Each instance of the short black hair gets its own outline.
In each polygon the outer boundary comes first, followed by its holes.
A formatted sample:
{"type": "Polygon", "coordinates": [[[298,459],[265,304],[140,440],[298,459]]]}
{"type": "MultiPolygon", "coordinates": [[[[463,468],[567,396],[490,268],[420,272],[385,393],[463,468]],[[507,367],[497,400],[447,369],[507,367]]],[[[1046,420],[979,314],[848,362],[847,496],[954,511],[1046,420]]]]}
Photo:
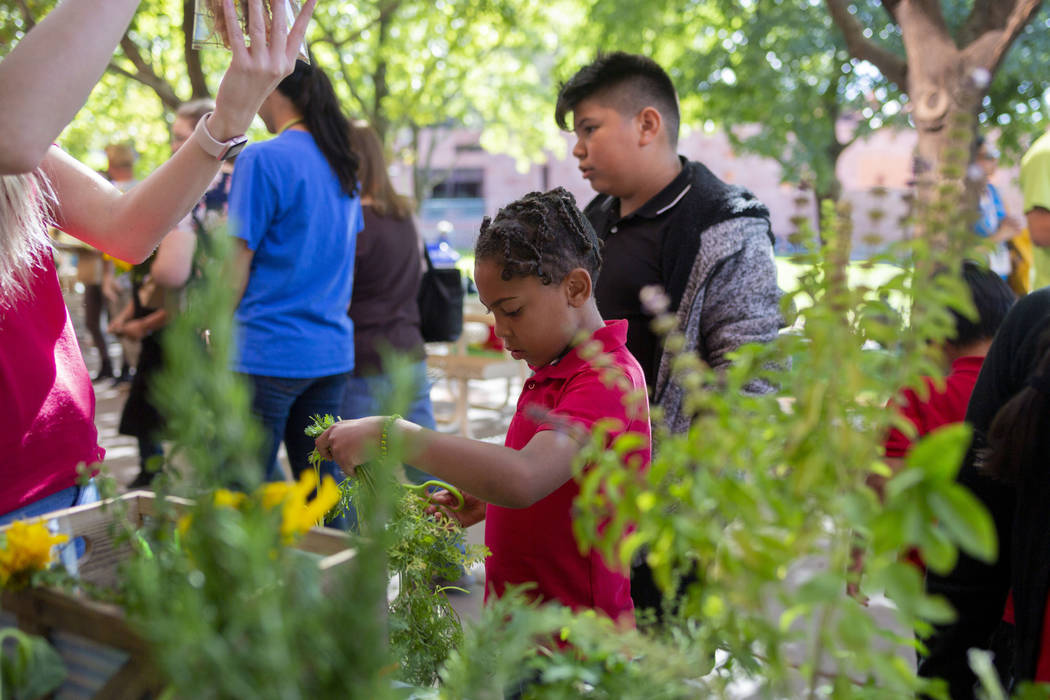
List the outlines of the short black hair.
{"type": "Polygon", "coordinates": [[[976,320],[965,317],[954,309],[950,310],[955,320],[955,335],[947,341],[960,348],[976,342],[993,338],[1006,315],[1016,300],[1016,296],[1007,283],[996,273],[973,261],[967,260],[962,265],[962,277],[971,295],[978,316],[976,320]]]}
{"type": "Polygon", "coordinates": [[[573,195],[563,188],[559,187],[545,193],[532,192],[501,209],[494,219],[484,218],[475,247],[475,260],[491,260],[502,266],[502,279],[508,280],[514,277],[538,276],[544,285],[561,282],[570,271],[578,267],[585,269],[596,280],[601,264],[600,243],[593,228],[577,207],[573,195]]]}
{"type": "Polygon", "coordinates": [[[559,128],[571,132],[564,119],[581,101],[593,97],[609,101],[621,114],[633,116],[649,105],[656,108],[663,118],[671,146],[677,145],[680,122],[680,113],[677,94],[669,76],[657,62],[645,56],[620,52],[599,54],[594,61],[578,70],[569,80],[560,86],[556,104],[555,119],[559,128]]]}

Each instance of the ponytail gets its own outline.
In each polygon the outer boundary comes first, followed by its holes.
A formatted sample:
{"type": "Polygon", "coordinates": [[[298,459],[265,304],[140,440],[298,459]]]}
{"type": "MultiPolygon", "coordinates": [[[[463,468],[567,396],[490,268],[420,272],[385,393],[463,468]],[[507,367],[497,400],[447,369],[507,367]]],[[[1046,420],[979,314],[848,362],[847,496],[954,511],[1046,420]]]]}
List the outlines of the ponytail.
{"type": "Polygon", "coordinates": [[[277,90],[290,99],[303,118],[304,123],[337,177],[344,192],[351,196],[357,193],[358,187],[357,175],[358,159],[350,147],[350,122],[344,114],[329,78],[321,68],[298,60],[295,70],[277,86],[277,90]]]}

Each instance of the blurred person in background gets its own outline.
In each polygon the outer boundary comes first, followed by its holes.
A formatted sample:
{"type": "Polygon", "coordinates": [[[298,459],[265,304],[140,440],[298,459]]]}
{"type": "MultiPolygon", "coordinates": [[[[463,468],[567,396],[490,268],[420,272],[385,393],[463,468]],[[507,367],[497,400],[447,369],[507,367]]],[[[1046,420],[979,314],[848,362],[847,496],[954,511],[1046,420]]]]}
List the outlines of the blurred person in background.
{"type": "Polygon", "coordinates": [[[1021,234],[1021,223],[1007,214],[1000,194],[991,181],[998,167],[999,152],[987,142],[983,136],[978,136],[976,161],[982,172],[984,183],[978,202],[979,211],[975,227],[976,233],[993,245],[988,255],[988,267],[1005,280],[1009,277],[1012,267],[1008,242],[1021,234]]]}
{"type": "MultiPolygon", "coordinates": [[[[131,265],[123,261],[108,255],[103,255],[102,291],[106,306],[107,315],[111,326],[113,321],[131,301],[132,292],[131,265]]],[[[106,177],[117,189],[125,193],[137,184],[133,170],[138,155],[132,145],[125,143],[112,143],[105,147],[107,162],[106,177]]],[[[121,368],[113,383],[118,384],[130,382],[133,368],[137,365],[140,346],[140,341],[130,336],[118,334],[121,347],[121,368]]]]}
{"type": "MultiPolygon", "coordinates": [[[[163,333],[177,307],[179,292],[190,279],[197,239],[196,212],[205,202],[207,192],[204,199],[164,238],[151,256],[145,261],[132,267],[128,275],[132,288],[128,303],[110,324],[109,330],[124,339],[130,339],[141,343],[134,375],[122,413],[118,432],[137,438],[140,460],[140,472],[128,486],[132,488],[148,487],[158,471],[154,457],[164,457],[160,434],[164,426],[163,415],[154,401],[152,383],[164,367],[162,343],[163,333]]],[[[177,110],[172,129],[171,151],[173,155],[191,138],[196,124],[214,110],[214,102],[208,98],[182,104],[177,110]]],[[[221,185],[223,174],[221,168],[208,192],[221,185]]]]}

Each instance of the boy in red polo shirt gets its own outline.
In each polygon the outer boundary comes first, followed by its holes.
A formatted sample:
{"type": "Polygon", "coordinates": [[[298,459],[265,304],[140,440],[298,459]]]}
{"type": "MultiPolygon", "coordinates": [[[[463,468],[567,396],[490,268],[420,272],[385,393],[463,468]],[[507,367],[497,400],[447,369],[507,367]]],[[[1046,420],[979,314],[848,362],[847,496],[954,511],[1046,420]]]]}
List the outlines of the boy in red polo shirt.
{"type": "Polygon", "coordinates": [[[495,315],[495,331],[515,358],[524,359],[535,372],[525,384],[503,446],[432,432],[403,420],[375,417],[337,423],[316,439],[318,450],[350,472],[370,457],[383,436],[396,432],[405,447],[405,460],[466,491],[467,506],[455,515],[465,527],[486,519],[486,544],[492,553],[486,562],[486,595],[500,596],[508,585],[533,584],[532,595],[539,600],[555,601],[577,610],[591,608],[633,625],[628,574],[608,567],[596,550],[582,555],[572,529],[572,504],[580,488],[573,476],[572,462],[598,420],[613,418],[620,426],[607,437],[609,443],[624,431],[644,435],[645,447],[628,457],[625,469],[644,470],[650,459],[650,429],[643,371],[625,346],[626,322],[602,320],[592,293],[601,260],[596,234],[562,187],[547,193],[532,193],[501,210],[494,220],[484,219],[475,250],[475,279],[482,303],[495,315]],[[620,375],[611,386],[598,370],[580,356],[580,342],[597,341],[620,375]],[[627,394],[642,398],[628,403],[627,394]]]}

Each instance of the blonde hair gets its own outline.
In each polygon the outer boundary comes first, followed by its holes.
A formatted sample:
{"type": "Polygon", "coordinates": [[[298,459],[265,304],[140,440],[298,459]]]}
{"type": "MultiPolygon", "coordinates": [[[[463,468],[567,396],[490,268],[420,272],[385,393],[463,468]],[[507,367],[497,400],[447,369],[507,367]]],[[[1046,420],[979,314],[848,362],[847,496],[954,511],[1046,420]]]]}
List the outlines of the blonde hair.
{"type": "Polygon", "coordinates": [[[34,268],[41,266],[45,255],[51,254],[50,242],[47,236],[47,229],[52,221],[51,209],[54,199],[50,184],[42,172],[38,170],[31,173],[0,176],[0,311],[12,308],[16,303],[28,298],[34,268]]]}

